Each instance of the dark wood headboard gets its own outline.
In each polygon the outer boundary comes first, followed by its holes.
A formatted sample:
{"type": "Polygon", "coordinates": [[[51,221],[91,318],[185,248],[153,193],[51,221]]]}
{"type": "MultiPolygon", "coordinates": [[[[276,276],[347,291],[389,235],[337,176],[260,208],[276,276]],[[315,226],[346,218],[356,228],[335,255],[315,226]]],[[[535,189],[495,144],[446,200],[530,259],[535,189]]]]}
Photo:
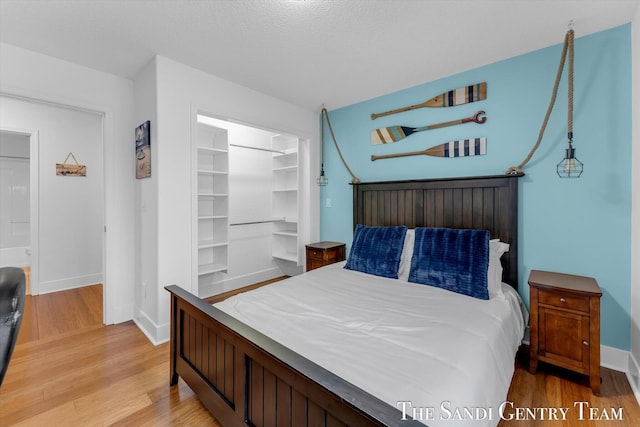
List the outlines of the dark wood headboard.
{"type": "Polygon", "coordinates": [[[503,281],[517,288],[518,274],[518,185],[517,178],[523,175],[501,175],[496,176],[376,182],[353,184],[353,203],[354,225],[384,226],[405,225],[410,228],[421,227],[435,227],[481,229],[489,230],[491,238],[498,238],[502,241],[510,244],[510,251],[502,256],[503,270],[503,281]]]}

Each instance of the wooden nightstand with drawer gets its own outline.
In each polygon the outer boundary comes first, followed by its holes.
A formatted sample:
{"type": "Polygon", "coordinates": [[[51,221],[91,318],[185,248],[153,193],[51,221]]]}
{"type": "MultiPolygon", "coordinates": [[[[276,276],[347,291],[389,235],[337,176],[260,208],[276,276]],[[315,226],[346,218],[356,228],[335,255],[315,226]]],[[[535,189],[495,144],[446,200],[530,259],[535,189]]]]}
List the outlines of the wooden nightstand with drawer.
{"type": "Polygon", "coordinates": [[[306,245],[306,272],[320,267],[345,260],[345,243],[324,241],[306,245]]]}
{"type": "Polygon", "coordinates": [[[530,288],[530,372],[535,374],[539,361],[565,368],[588,376],[591,389],[595,395],[600,394],[600,300],[602,293],[595,279],[588,277],[542,271],[532,269],[528,281],[530,288]]]}

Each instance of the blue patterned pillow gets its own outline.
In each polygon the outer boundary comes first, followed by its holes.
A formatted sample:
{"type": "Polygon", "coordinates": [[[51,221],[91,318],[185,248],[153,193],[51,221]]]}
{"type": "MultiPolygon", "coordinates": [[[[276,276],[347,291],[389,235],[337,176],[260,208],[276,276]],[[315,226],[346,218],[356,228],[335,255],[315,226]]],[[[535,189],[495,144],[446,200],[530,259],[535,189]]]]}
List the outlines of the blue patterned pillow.
{"type": "Polygon", "coordinates": [[[351,249],[349,255],[345,268],[379,276],[391,278],[398,278],[398,271],[407,228],[403,226],[385,227],[374,227],[357,224],[351,249]]]}
{"type": "Polygon", "coordinates": [[[408,281],[417,283],[434,286],[481,299],[489,299],[487,274],[489,258],[489,231],[483,230],[434,228],[416,228],[415,233],[414,251],[408,281]]]}

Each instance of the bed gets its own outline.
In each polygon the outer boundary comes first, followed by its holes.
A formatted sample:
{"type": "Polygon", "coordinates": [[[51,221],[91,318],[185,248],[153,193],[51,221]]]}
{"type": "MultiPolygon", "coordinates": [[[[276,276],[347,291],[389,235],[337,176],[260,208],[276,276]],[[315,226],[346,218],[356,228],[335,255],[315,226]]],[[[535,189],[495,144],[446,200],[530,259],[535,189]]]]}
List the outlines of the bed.
{"type": "Polygon", "coordinates": [[[223,426],[388,426],[437,425],[439,420],[447,417],[445,425],[466,425],[472,417],[481,418],[478,425],[497,425],[499,400],[505,398],[513,370],[515,352],[524,327],[524,316],[518,318],[521,303],[512,287],[517,287],[517,176],[510,176],[366,183],[353,185],[355,234],[361,236],[362,228],[413,228],[417,243],[425,227],[452,230],[487,230],[490,237],[508,243],[511,249],[502,256],[502,298],[491,297],[481,304],[474,303],[475,298],[438,288],[346,269],[342,263],[324,267],[212,305],[176,286],[166,287],[171,294],[171,384],[175,385],[181,376],[223,426]],[[427,357],[442,364],[419,369],[396,357],[400,352],[407,359],[420,360],[427,357]],[[476,323],[490,335],[496,330],[504,330],[493,338],[469,332],[468,323],[476,323]],[[342,328],[344,349],[334,344],[336,339],[325,331],[342,328]],[[447,311],[458,313],[444,322],[453,332],[434,327],[447,311]],[[480,307],[484,320],[470,321],[474,307],[480,307]],[[463,356],[464,362],[450,362],[450,352],[463,356]],[[416,336],[432,337],[438,346],[419,340],[416,336]],[[453,371],[470,371],[461,377],[451,380],[453,371]],[[319,328],[313,318],[322,318],[329,323],[319,328]],[[376,301],[394,302],[395,306],[375,306],[376,301]],[[322,314],[331,305],[339,311],[330,315],[322,314]],[[453,295],[455,310],[446,308],[445,300],[452,300],[453,295]],[[267,320],[270,315],[280,319],[281,325],[267,320]],[[434,349],[449,346],[444,356],[434,349]],[[428,390],[427,395],[416,396],[415,390],[428,390]],[[410,329],[413,338],[400,338],[410,329]],[[303,307],[289,308],[293,302],[300,302],[303,307]],[[347,305],[336,307],[339,300],[346,301],[347,305]],[[299,290],[311,300],[304,302],[299,290]],[[375,360],[373,367],[361,362],[375,360]],[[457,339],[446,339],[455,332],[457,339]],[[389,329],[388,317],[395,328],[389,329]],[[495,340],[506,342],[498,346],[495,340]]]}

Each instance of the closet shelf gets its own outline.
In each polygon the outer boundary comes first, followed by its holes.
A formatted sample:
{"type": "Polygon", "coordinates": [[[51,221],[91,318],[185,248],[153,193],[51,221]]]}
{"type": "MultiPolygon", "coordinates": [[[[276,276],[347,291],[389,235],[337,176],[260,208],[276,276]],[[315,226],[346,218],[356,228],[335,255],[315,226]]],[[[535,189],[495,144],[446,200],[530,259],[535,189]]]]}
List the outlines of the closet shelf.
{"type": "Polygon", "coordinates": [[[222,242],[210,240],[208,241],[199,241],[198,244],[198,249],[214,248],[219,247],[224,247],[228,246],[228,242],[222,242]]]}
{"type": "Polygon", "coordinates": [[[228,172],[226,171],[212,170],[198,170],[197,173],[201,175],[228,175],[228,172]]]}
{"type": "Polygon", "coordinates": [[[297,166],[295,165],[291,166],[289,166],[273,168],[273,172],[284,172],[295,171],[297,170],[297,166]]]}
{"type": "Polygon", "coordinates": [[[202,276],[225,271],[229,268],[225,265],[219,264],[213,264],[199,265],[198,268],[198,276],[202,276]]]}
{"type": "Polygon", "coordinates": [[[206,117],[197,116],[198,123],[192,144],[192,149],[195,155],[192,172],[192,188],[195,205],[193,211],[193,219],[195,223],[193,229],[193,255],[192,260],[194,284],[193,292],[197,295],[210,291],[211,286],[224,279],[223,272],[228,272],[229,258],[228,254],[229,242],[229,159],[228,130],[206,122],[206,117]]]}
{"type": "Polygon", "coordinates": [[[293,147],[282,150],[281,149],[278,153],[274,153],[273,158],[279,157],[297,155],[298,151],[297,147],[293,147]]]}
{"type": "Polygon", "coordinates": [[[211,193],[199,192],[198,195],[198,197],[214,197],[212,198],[219,197],[228,197],[228,194],[224,193],[211,193]]]}
{"type": "Polygon", "coordinates": [[[272,255],[273,258],[275,258],[287,261],[293,262],[297,262],[298,258],[297,253],[291,252],[274,252],[272,255]]]}
{"type": "Polygon", "coordinates": [[[278,231],[275,231],[271,234],[276,235],[277,235],[289,237],[297,237],[297,232],[278,231]]]}
{"type": "Polygon", "coordinates": [[[239,226],[250,225],[263,224],[277,222],[282,221],[286,218],[283,217],[279,217],[281,218],[273,218],[264,220],[248,221],[243,222],[231,223],[230,226],[239,226]]]}

